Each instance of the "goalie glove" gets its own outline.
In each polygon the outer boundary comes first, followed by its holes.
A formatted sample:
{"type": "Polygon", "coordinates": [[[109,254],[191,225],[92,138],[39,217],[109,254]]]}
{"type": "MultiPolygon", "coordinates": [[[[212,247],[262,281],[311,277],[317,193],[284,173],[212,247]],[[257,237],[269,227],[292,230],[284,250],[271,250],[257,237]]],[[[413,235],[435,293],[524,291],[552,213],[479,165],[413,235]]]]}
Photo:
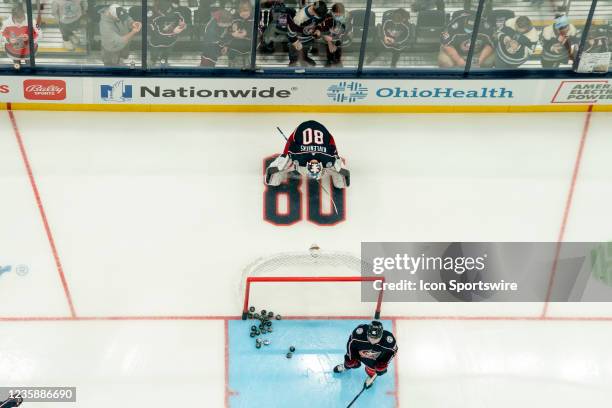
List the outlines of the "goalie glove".
{"type": "Polygon", "coordinates": [[[341,158],[337,158],[334,163],[333,166],[327,169],[331,176],[334,187],[342,189],[350,186],[350,172],[346,167],[345,169],[343,161],[341,158]]]}
{"type": "Polygon", "coordinates": [[[266,185],[277,186],[281,184],[284,181],[286,173],[287,173],[293,169],[293,163],[289,156],[285,155],[280,155],[274,159],[266,169],[265,179],[264,181],[266,185]]]}

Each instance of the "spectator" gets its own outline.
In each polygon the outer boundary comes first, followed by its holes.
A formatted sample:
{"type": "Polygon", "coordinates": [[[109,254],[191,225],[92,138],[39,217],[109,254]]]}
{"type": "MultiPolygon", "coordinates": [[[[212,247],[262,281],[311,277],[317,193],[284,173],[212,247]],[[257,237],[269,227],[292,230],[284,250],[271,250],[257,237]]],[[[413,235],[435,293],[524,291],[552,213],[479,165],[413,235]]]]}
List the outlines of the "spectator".
{"type": "MultiPolygon", "coordinates": [[[[30,39],[28,30],[28,26],[23,3],[16,3],[11,10],[11,17],[5,21],[2,30],[2,34],[5,44],[5,49],[8,56],[13,59],[14,63],[16,69],[20,68],[21,64],[26,64],[30,57],[30,39]]],[[[41,29],[37,26],[33,27],[34,47],[34,53],[38,48],[38,42],[42,35],[41,29]]]]}
{"type": "Polygon", "coordinates": [[[189,7],[183,6],[180,5],[180,0],[170,0],[170,3],[172,8],[174,12],[179,13],[182,18],[186,24],[187,28],[193,24],[192,17],[192,11],[189,7]]]}
{"type": "Polygon", "coordinates": [[[53,0],[52,7],[52,14],[57,20],[62,37],[63,38],[64,48],[71,51],[80,45],[80,41],[77,32],[80,28],[80,22],[83,15],[85,15],[87,8],[87,2],[82,0],[53,0]]]}
{"type": "Polygon", "coordinates": [[[155,0],[153,8],[153,16],[149,18],[149,26],[150,32],[148,36],[150,51],[151,67],[160,64],[163,66],[168,66],[168,61],[169,53],[171,49],[177,41],[179,35],[184,31],[187,26],[185,20],[181,14],[171,5],[170,0],[155,0]]]}
{"type": "Polygon", "coordinates": [[[574,56],[574,51],[579,41],[577,30],[575,26],[571,24],[566,15],[557,15],[553,24],[544,28],[541,35],[542,45],[541,63],[543,68],[557,68],[562,64],[567,64],[574,56]]]}
{"type": "Polygon", "coordinates": [[[211,9],[210,4],[208,0],[200,0],[198,7],[194,12],[194,22],[193,39],[199,42],[202,38],[206,24],[208,23],[211,17],[211,9]]]}
{"type": "Polygon", "coordinates": [[[273,0],[262,4],[262,8],[266,7],[266,10],[262,10],[262,16],[265,16],[263,21],[260,23],[262,34],[261,36],[262,40],[259,50],[265,53],[270,53],[274,52],[276,43],[282,42],[287,40],[288,32],[288,20],[293,18],[295,15],[295,10],[285,5],[284,1],[280,0],[273,0]]]}
{"type": "Polygon", "coordinates": [[[393,10],[389,10],[384,13],[382,19],[382,23],[376,26],[379,43],[374,45],[366,63],[370,64],[385,50],[391,51],[392,56],[391,61],[391,67],[395,68],[399,60],[400,53],[413,44],[416,39],[416,29],[414,25],[410,23],[410,12],[402,8],[393,10]]]}
{"type": "MultiPolygon", "coordinates": [[[[466,64],[465,58],[467,57],[471,44],[475,21],[475,14],[471,11],[463,11],[448,23],[446,28],[441,34],[441,46],[438,58],[439,67],[444,68],[463,68],[466,64]]],[[[494,28],[487,19],[483,19],[478,33],[474,50],[474,56],[478,58],[476,64],[482,68],[492,68],[495,59],[493,45],[493,36],[494,28]]]]}
{"type": "Polygon", "coordinates": [[[130,18],[126,9],[116,4],[114,4],[102,10],[100,22],[100,29],[102,48],[102,58],[105,66],[119,66],[122,59],[128,58],[129,53],[129,44],[133,37],[141,31],[142,24],[130,18]]]}
{"type": "Polygon", "coordinates": [[[331,8],[331,12],[325,18],[321,27],[322,37],[326,44],[326,51],[327,57],[325,67],[342,67],[342,46],[344,38],[346,34],[346,23],[345,8],[342,3],[334,3],[331,8]]]}
{"type": "Polygon", "coordinates": [[[314,60],[307,55],[312,48],[315,39],[320,37],[321,33],[318,27],[327,13],[328,9],[326,3],[321,0],[299,10],[294,17],[288,20],[289,58],[289,66],[295,66],[300,62],[308,66],[315,66],[316,64],[314,60]]]}
{"type": "Polygon", "coordinates": [[[211,13],[211,18],[207,24],[204,31],[202,52],[200,65],[204,67],[213,67],[218,63],[218,58],[222,55],[226,55],[228,51],[224,41],[226,37],[228,29],[232,23],[232,16],[230,12],[223,8],[216,8],[211,13]]]}
{"type": "Polygon", "coordinates": [[[518,16],[507,20],[501,30],[496,33],[495,38],[495,67],[499,69],[513,69],[518,67],[528,60],[529,56],[534,52],[539,36],[538,31],[534,28],[530,19],[526,16],[518,16]]]}
{"type": "Polygon", "coordinates": [[[228,49],[228,64],[230,67],[243,68],[250,66],[250,56],[253,25],[252,7],[249,0],[242,0],[239,5],[238,12],[238,18],[234,19],[226,34],[225,43],[228,49]]]}

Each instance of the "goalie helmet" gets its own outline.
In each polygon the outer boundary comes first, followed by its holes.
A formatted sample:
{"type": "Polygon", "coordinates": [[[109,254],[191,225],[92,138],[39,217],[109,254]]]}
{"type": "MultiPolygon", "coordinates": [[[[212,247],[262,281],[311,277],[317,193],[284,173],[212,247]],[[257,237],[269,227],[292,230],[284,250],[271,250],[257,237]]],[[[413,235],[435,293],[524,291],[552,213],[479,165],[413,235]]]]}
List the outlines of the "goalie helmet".
{"type": "Polygon", "coordinates": [[[367,337],[370,342],[370,343],[374,344],[378,343],[381,339],[383,335],[383,326],[381,322],[377,321],[372,321],[372,323],[368,326],[367,333],[367,337]]]}
{"type": "Polygon", "coordinates": [[[306,168],[307,166],[308,176],[311,178],[317,180],[321,177],[323,169],[322,163],[315,159],[313,159],[308,162],[306,168]]]}

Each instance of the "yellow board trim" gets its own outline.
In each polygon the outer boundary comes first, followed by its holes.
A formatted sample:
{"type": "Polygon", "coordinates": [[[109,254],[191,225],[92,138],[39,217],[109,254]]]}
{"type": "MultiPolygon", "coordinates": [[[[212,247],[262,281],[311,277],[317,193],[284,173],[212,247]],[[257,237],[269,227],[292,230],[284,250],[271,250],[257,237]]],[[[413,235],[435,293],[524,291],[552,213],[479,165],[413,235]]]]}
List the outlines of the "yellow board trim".
{"type": "MultiPolygon", "coordinates": [[[[500,106],[487,105],[465,106],[438,106],[416,105],[376,105],[362,106],[348,105],[344,106],[324,105],[211,105],[167,104],[156,105],[142,104],[58,104],[46,103],[11,103],[11,109],[16,110],[76,111],[146,112],[296,112],[331,113],[488,113],[539,112],[586,112],[591,105],[585,104],[579,104],[500,106]]],[[[596,112],[612,112],[612,105],[602,105],[594,104],[592,110],[596,112]]],[[[7,109],[7,103],[1,103],[0,109],[7,109]]]]}

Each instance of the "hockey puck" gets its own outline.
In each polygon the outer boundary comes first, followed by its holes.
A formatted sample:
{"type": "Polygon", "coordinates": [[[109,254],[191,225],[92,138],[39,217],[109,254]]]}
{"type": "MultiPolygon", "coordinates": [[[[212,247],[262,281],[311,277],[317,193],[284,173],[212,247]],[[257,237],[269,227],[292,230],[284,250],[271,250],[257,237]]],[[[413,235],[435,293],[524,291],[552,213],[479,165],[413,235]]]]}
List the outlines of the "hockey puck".
{"type": "Polygon", "coordinates": [[[248,313],[247,315],[248,319],[253,319],[253,317],[254,317],[252,313],[248,313]]]}
{"type": "Polygon", "coordinates": [[[256,343],[256,345],[255,345],[257,349],[261,348],[261,343],[256,343]]]}
{"type": "Polygon", "coordinates": [[[250,337],[255,337],[256,336],[255,332],[251,332],[250,335],[250,337]]]}
{"type": "Polygon", "coordinates": [[[262,317],[266,317],[267,315],[267,311],[264,309],[262,309],[260,313],[262,317]]]}
{"type": "Polygon", "coordinates": [[[260,319],[260,315],[257,313],[255,313],[254,316],[255,319],[260,319]]]}
{"type": "Polygon", "coordinates": [[[252,306],[250,307],[249,308],[249,312],[254,313],[256,310],[257,309],[253,306],[252,306]]]}
{"type": "Polygon", "coordinates": [[[257,326],[256,325],[252,325],[251,327],[251,331],[253,331],[253,332],[257,330],[257,326]]]}
{"type": "Polygon", "coordinates": [[[282,318],[280,314],[276,315],[276,320],[281,320],[282,318]]]}
{"type": "Polygon", "coordinates": [[[260,331],[258,330],[257,330],[254,332],[256,336],[259,336],[260,335],[260,331]]]}
{"type": "Polygon", "coordinates": [[[290,352],[286,354],[286,357],[289,359],[291,359],[293,355],[294,354],[290,352]]]}
{"type": "Polygon", "coordinates": [[[265,324],[265,326],[270,327],[272,326],[272,322],[270,321],[266,321],[265,324]]]}
{"type": "Polygon", "coordinates": [[[289,349],[291,353],[295,352],[295,350],[296,350],[294,346],[291,346],[289,349]]]}
{"type": "Polygon", "coordinates": [[[270,319],[274,317],[274,313],[271,311],[269,311],[267,315],[268,318],[270,319]]]}
{"type": "Polygon", "coordinates": [[[263,334],[267,333],[267,329],[265,327],[261,329],[261,334],[263,334]]]}
{"type": "Polygon", "coordinates": [[[267,339],[265,340],[264,340],[263,344],[267,346],[271,344],[271,341],[267,339]]]}

